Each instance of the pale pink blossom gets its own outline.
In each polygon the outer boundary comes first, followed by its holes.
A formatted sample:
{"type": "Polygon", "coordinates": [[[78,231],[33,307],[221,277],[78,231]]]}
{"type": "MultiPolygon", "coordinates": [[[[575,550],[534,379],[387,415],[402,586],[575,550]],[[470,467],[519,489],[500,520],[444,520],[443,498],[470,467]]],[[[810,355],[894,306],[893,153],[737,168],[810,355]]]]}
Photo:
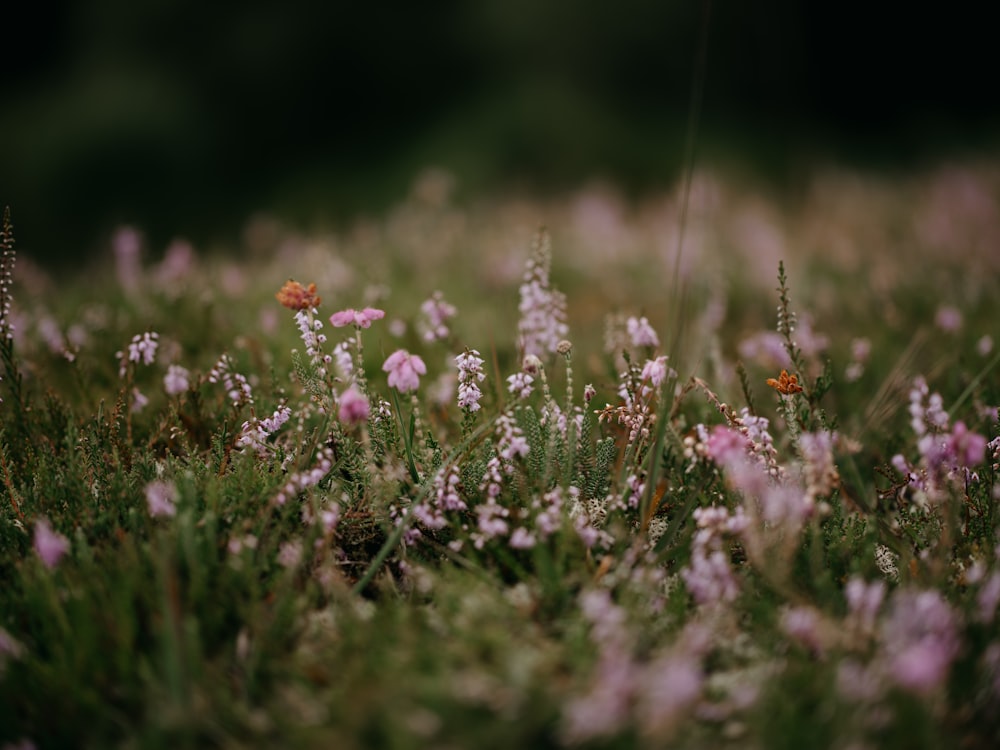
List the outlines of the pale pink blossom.
{"type": "Polygon", "coordinates": [[[627,319],[626,324],[627,332],[632,346],[637,348],[644,347],[650,347],[654,348],[659,346],[659,338],[646,317],[635,318],[634,316],[627,319]]]}
{"type": "Polygon", "coordinates": [[[36,553],[47,568],[51,569],[55,568],[70,549],[70,542],[66,537],[53,530],[47,518],[41,518],[35,523],[34,548],[36,553]]]}
{"type": "Polygon", "coordinates": [[[155,481],[148,484],[145,489],[145,494],[149,514],[153,517],[173,517],[176,513],[175,503],[177,496],[177,489],[172,483],[164,481],[155,481]]]}
{"type": "Polygon", "coordinates": [[[367,307],[362,310],[347,309],[334,313],[330,318],[331,324],[335,327],[343,327],[352,324],[360,328],[369,328],[373,321],[381,319],[385,317],[385,313],[383,310],[367,307]]]}
{"type": "Polygon", "coordinates": [[[419,385],[419,376],[426,374],[426,365],[418,355],[413,355],[402,349],[395,352],[387,358],[382,368],[388,375],[388,386],[397,388],[400,392],[404,393],[416,390],[419,385]]]}
{"type": "Polygon", "coordinates": [[[190,374],[188,370],[181,365],[171,364],[164,378],[164,389],[168,395],[173,396],[179,395],[187,391],[190,386],[190,374]]]}
{"type": "Polygon", "coordinates": [[[367,420],[370,413],[370,403],[366,396],[353,387],[348,389],[340,396],[339,405],[338,416],[341,422],[350,425],[358,424],[367,420]]]}

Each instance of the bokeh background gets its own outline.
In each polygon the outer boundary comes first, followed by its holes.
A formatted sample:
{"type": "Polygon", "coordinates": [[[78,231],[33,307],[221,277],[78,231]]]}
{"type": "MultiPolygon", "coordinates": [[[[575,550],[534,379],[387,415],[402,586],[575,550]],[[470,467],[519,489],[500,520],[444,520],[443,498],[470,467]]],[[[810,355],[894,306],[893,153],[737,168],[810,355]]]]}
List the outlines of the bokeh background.
{"type": "MultiPolygon", "coordinates": [[[[0,121],[0,201],[13,207],[20,248],[52,265],[75,263],[106,248],[111,229],[126,222],[142,229],[154,254],[177,234],[202,248],[233,243],[250,214],[263,211],[302,227],[347,221],[398,201],[424,167],[439,166],[455,175],[460,197],[515,190],[550,194],[601,177],[634,194],[675,185],[684,160],[685,136],[708,1],[696,0],[426,0],[422,2],[195,2],[191,0],[64,0],[10,4],[4,9],[0,121]]],[[[835,162],[876,170],[907,170],[935,160],[996,155],[1000,141],[995,25],[972,5],[714,0],[710,9],[696,158],[791,191],[816,164],[835,162]]]]}

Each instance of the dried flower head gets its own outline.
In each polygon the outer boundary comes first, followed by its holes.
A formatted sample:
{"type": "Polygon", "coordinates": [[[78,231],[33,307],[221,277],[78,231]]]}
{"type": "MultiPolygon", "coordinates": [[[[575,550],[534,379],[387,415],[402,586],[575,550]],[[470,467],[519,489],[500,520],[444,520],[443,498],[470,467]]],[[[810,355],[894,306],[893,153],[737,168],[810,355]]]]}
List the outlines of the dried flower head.
{"type": "Polygon", "coordinates": [[[321,298],[316,293],[316,285],[312,282],[306,288],[299,282],[289,279],[275,295],[276,299],[285,307],[294,310],[302,310],[320,307],[321,298]]]}
{"type": "Polygon", "coordinates": [[[781,394],[786,395],[801,393],[803,389],[798,382],[798,377],[795,373],[791,375],[783,368],[778,379],[770,378],[766,380],[767,385],[773,388],[781,394]]]}

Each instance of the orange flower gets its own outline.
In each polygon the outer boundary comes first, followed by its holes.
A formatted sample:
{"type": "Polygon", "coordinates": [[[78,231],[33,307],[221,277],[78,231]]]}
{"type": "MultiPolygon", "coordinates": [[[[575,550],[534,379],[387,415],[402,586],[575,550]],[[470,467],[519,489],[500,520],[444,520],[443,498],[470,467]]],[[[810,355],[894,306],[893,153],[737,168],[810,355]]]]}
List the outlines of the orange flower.
{"type": "Polygon", "coordinates": [[[787,371],[783,369],[778,379],[770,378],[766,380],[767,385],[773,388],[783,395],[789,395],[802,392],[803,388],[798,383],[798,378],[796,374],[789,375],[787,371]]]}
{"type": "Polygon", "coordinates": [[[307,287],[293,280],[289,279],[275,296],[282,305],[293,310],[301,310],[318,307],[320,303],[320,298],[316,293],[316,286],[313,282],[307,287]]]}

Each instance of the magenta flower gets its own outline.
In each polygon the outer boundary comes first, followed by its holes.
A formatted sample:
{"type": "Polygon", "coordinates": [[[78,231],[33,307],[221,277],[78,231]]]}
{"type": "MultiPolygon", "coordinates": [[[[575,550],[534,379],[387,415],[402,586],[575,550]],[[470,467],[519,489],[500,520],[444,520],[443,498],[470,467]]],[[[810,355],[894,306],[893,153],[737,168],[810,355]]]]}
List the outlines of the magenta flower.
{"type": "Polygon", "coordinates": [[[64,555],[69,551],[70,543],[66,537],[53,530],[47,519],[41,517],[35,524],[34,548],[39,557],[47,568],[52,569],[56,567],[64,555]]]}
{"type": "Polygon", "coordinates": [[[343,327],[352,324],[360,328],[369,328],[373,321],[384,318],[385,314],[383,310],[367,307],[362,310],[346,309],[333,314],[330,318],[331,324],[335,327],[343,327]]]}
{"type": "Polygon", "coordinates": [[[389,356],[383,365],[382,370],[388,373],[388,383],[390,387],[394,387],[403,393],[416,390],[419,385],[419,376],[426,374],[426,365],[420,357],[403,350],[398,350],[389,356]]]}
{"type": "Polygon", "coordinates": [[[340,397],[338,416],[341,422],[350,425],[354,425],[367,420],[370,413],[370,404],[368,399],[353,386],[344,392],[340,397]]]}

